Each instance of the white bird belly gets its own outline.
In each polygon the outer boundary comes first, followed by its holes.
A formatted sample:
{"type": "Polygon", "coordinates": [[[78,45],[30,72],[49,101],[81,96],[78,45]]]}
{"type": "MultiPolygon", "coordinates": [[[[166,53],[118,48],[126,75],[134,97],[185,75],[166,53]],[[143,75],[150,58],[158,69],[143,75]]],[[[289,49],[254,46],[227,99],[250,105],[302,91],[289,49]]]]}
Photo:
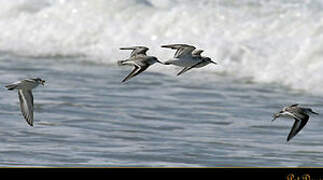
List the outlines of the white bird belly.
{"type": "Polygon", "coordinates": [[[289,112],[284,112],[279,114],[282,115],[280,116],[287,118],[297,118],[295,115],[289,112]]]}

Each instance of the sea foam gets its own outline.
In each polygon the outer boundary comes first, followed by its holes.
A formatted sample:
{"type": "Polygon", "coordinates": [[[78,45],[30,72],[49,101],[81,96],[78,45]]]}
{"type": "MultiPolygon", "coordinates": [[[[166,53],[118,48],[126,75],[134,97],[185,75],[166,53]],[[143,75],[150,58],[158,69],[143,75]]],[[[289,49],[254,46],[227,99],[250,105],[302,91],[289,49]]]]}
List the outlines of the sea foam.
{"type": "MultiPolygon", "coordinates": [[[[128,52],[120,52],[118,47],[137,45],[145,45],[151,49],[147,52],[164,60],[173,55],[174,51],[160,48],[161,44],[180,43],[191,44],[205,50],[203,54],[210,57],[219,63],[218,67],[210,66],[195,70],[226,74],[238,78],[247,78],[254,82],[267,83],[275,83],[295,89],[302,90],[312,93],[323,94],[323,63],[321,59],[323,54],[323,15],[320,9],[323,7],[321,1],[312,1],[296,0],[285,2],[278,1],[252,0],[231,1],[221,0],[202,0],[198,1],[190,0],[52,0],[18,0],[14,1],[0,0],[0,51],[24,56],[37,57],[66,56],[86,56],[96,63],[115,64],[116,60],[128,56],[128,52]]],[[[163,72],[160,68],[151,69],[163,72]]]]}

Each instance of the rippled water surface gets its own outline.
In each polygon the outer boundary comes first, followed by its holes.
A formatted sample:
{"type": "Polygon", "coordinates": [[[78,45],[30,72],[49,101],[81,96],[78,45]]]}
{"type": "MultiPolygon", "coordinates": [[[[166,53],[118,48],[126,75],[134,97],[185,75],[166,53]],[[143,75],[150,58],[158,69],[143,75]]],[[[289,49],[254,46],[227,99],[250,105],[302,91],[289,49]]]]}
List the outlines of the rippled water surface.
{"type": "Polygon", "coordinates": [[[2,85],[27,77],[41,76],[48,83],[43,87],[39,87],[33,90],[35,105],[35,127],[29,127],[23,118],[19,109],[17,93],[2,88],[0,99],[0,166],[144,166],[177,166],[182,167],[217,166],[321,166],[323,159],[323,144],[321,136],[321,129],[323,122],[320,117],[313,116],[305,128],[287,144],[286,138],[292,125],[292,120],[281,119],[271,122],[273,112],[278,111],[282,106],[297,102],[311,107],[318,112],[323,112],[323,105],[319,96],[312,96],[270,84],[254,84],[244,80],[238,81],[226,76],[192,71],[178,77],[156,72],[146,71],[123,85],[119,82],[131,70],[127,67],[108,66],[88,63],[76,63],[73,58],[66,60],[40,58],[36,59],[14,58],[2,55],[0,72],[2,85]]]}

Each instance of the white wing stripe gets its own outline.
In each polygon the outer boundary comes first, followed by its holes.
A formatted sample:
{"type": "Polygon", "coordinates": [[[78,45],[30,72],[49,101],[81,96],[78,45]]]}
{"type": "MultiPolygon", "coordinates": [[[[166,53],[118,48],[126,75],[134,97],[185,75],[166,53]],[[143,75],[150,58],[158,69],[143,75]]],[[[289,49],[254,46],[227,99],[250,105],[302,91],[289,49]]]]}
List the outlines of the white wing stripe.
{"type": "Polygon", "coordinates": [[[18,90],[19,97],[20,101],[20,105],[22,113],[24,117],[29,125],[33,126],[33,98],[32,94],[30,90],[20,90],[22,89],[18,90]]]}

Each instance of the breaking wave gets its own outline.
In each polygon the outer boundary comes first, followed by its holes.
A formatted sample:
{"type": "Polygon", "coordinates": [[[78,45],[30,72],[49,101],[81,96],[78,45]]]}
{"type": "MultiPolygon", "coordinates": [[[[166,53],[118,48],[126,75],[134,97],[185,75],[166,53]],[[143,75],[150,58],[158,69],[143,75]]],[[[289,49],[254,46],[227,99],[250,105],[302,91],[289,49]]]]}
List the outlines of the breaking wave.
{"type": "Polygon", "coordinates": [[[204,55],[209,56],[220,64],[221,68],[206,67],[202,70],[225,73],[238,78],[250,78],[253,82],[270,83],[276,83],[296,89],[307,91],[313,93],[323,93],[323,24],[322,12],[323,4],[319,1],[293,0],[288,2],[271,0],[243,0],[239,1],[225,0],[202,0],[198,1],[188,0],[50,0],[18,0],[14,1],[0,0],[0,51],[26,56],[37,57],[64,56],[86,56],[96,62],[110,64],[115,63],[116,59],[123,57],[128,53],[118,51],[119,47],[133,45],[145,45],[151,49],[148,53],[156,56],[163,60],[172,55],[173,51],[161,49],[160,44],[179,43],[188,43],[205,50],[204,55]]]}

